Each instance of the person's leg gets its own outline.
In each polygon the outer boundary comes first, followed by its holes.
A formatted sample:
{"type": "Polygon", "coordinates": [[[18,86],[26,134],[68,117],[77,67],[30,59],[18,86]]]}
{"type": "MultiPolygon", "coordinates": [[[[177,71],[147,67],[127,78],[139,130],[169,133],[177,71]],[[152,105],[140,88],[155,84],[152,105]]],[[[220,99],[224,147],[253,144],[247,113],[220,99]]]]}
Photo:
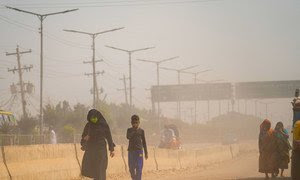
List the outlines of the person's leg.
{"type": "Polygon", "coordinates": [[[132,180],[135,180],[136,173],[135,170],[135,154],[134,152],[136,151],[128,151],[128,162],[129,170],[132,180]]]}
{"type": "Polygon", "coordinates": [[[269,179],[268,173],[265,173],[265,179],[269,179]]]}
{"type": "Polygon", "coordinates": [[[104,148],[100,150],[100,155],[99,153],[100,159],[100,168],[99,172],[100,172],[99,176],[99,180],[106,180],[106,171],[108,163],[107,150],[108,149],[104,148]]]}
{"type": "Polygon", "coordinates": [[[137,151],[137,158],[136,156],[137,160],[136,158],[137,163],[137,167],[136,172],[137,170],[136,175],[136,180],[141,180],[142,178],[143,161],[143,151],[141,150],[139,151],[137,151]]]}
{"type": "Polygon", "coordinates": [[[283,175],[284,169],[282,167],[281,172],[281,177],[283,177],[283,175]]]}

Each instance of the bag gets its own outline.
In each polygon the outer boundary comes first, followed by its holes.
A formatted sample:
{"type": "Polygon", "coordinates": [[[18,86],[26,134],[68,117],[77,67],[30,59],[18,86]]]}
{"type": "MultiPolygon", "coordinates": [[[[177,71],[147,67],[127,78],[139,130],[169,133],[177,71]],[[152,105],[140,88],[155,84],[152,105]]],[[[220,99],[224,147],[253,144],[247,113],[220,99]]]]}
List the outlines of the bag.
{"type": "MultiPolygon", "coordinates": [[[[87,143],[88,141],[82,138],[81,141],[81,150],[84,151],[87,149],[87,143]]],[[[91,135],[90,134],[90,124],[88,124],[88,132],[87,136],[91,135]]]]}

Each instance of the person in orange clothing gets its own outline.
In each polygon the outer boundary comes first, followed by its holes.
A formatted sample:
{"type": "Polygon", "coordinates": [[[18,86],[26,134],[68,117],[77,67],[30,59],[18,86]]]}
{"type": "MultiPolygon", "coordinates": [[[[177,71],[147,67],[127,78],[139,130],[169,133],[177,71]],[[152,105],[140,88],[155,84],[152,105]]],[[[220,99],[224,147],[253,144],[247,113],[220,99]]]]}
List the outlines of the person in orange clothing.
{"type": "Polygon", "coordinates": [[[276,170],[276,166],[274,162],[274,156],[276,148],[274,140],[273,130],[271,128],[271,123],[269,120],[265,119],[260,126],[259,141],[259,172],[264,173],[265,173],[265,178],[268,179],[269,177],[269,172],[274,178],[276,173],[278,174],[276,170]]]}

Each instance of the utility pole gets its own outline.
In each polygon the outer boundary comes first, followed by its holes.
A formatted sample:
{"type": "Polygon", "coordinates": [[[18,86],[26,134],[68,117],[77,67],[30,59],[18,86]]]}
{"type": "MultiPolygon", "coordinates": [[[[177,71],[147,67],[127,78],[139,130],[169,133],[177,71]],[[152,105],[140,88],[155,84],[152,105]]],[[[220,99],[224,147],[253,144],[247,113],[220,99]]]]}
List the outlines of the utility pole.
{"type": "Polygon", "coordinates": [[[14,67],[14,69],[8,69],[9,73],[10,71],[14,73],[17,71],[19,76],[19,83],[21,91],[21,100],[23,115],[24,118],[27,118],[26,105],[25,97],[24,82],[23,84],[22,70],[30,71],[33,67],[32,65],[28,67],[29,66],[23,66],[22,68],[21,64],[20,55],[22,54],[31,53],[31,50],[25,51],[19,51],[19,46],[17,46],[16,51],[15,53],[6,53],[6,56],[16,55],[17,56],[17,60],[18,68],[14,67]]]}
{"type": "Polygon", "coordinates": [[[57,12],[44,14],[40,14],[20,9],[7,6],[6,7],[6,8],[29,14],[36,16],[37,16],[40,21],[40,59],[40,123],[40,134],[42,134],[43,124],[43,21],[44,21],[46,17],[54,15],[63,14],[78,10],[79,9],[74,9],[57,12]]]}
{"type": "Polygon", "coordinates": [[[89,35],[92,39],[92,60],[89,62],[86,63],[91,63],[93,68],[93,101],[93,105],[94,109],[96,105],[96,101],[98,94],[98,90],[97,92],[96,84],[97,82],[95,72],[96,74],[96,62],[100,62],[95,60],[95,40],[98,35],[102,34],[119,30],[124,29],[124,27],[120,27],[122,28],[117,28],[100,32],[95,33],[83,32],[84,31],[70,30],[64,29],[63,31],[69,32],[82,34],[89,35]]]}
{"type": "Polygon", "coordinates": [[[129,96],[130,96],[129,100],[130,110],[132,110],[132,66],[131,68],[132,64],[132,54],[136,52],[142,51],[155,48],[156,47],[150,47],[138,49],[132,50],[127,50],[119,48],[118,48],[111,46],[105,46],[107,47],[115,50],[122,51],[128,53],[129,59],[129,96]]]}
{"type": "Polygon", "coordinates": [[[92,92],[93,98],[93,107],[95,108],[97,101],[98,103],[99,97],[99,91],[97,83],[97,79],[96,76],[101,74],[102,76],[104,73],[104,71],[98,72],[100,71],[96,71],[95,64],[99,62],[101,62],[104,60],[100,59],[102,60],[83,61],[84,64],[92,64],[93,69],[92,73],[85,73],[85,75],[90,76],[90,74],[93,78],[93,86],[92,90],[93,94],[92,92]]]}
{"type": "MultiPolygon", "coordinates": [[[[185,71],[186,70],[194,68],[198,66],[199,65],[193,65],[195,66],[191,66],[179,69],[165,68],[167,67],[161,67],[161,69],[173,71],[176,71],[178,76],[178,85],[182,84],[181,83],[181,79],[180,77],[181,73],[185,71]]],[[[181,119],[181,102],[178,96],[177,107],[178,118],[181,119]]]]}
{"type": "Polygon", "coordinates": [[[160,86],[159,88],[160,84],[159,67],[161,63],[173,60],[177,58],[179,58],[179,56],[174,56],[176,57],[173,57],[157,61],[150,60],[138,59],[136,60],[143,62],[156,64],[157,75],[157,79],[158,93],[157,111],[157,116],[158,120],[159,130],[161,129],[160,114],[160,86]]]}
{"type": "Polygon", "coordinates": [[[124,89],[116,89],[119,91],[124,91],[125,95],[125,101],[126,105],[129,105],[128,100],[127,89],[127,85],[126,80],[130,79],[125,77],[127,76],[123,75],[123,78],[118,79],[122,81],[123,81],[124,85],[124,89]]]}
{"type": "MultiPolygon", "coordinates": [[[[197,84],[197,76],[202,73],[204,73],[212,70],[210,69],[205,70],[196,72],[187,72],[183,71],[182,73],[185,73],[194,75],[194,84],[197,84]]],[[[197,121],[197,99],[195,99],[194,104],[194,108],[195,110],[194,113],[195,111],[194,116],[194,122],[196,125],[197,121]]]]}
{"type": "MultiPolygon", "coordinates": [[[[96,105],[96,104],[99,100],[99,91],[97,81],[96,81],[93,83],[93,87],[91,91],[91,94],[93,94],[93,106],[95,109],[96,105]]],[[[86,76],[91,76],[93,77],[93,81],[94,79],[96,80],[96,76],[99,75],[103,75],[105,73],[104,69],[103,71],[99,72],[101,71],[98,71],[90,73],[85,73],[86,76]]],[[[86,63],[92,63],[90,62],[83,62],[86,63]]],[[[97,62],[99,62],[98,60],[97,62]]]]}

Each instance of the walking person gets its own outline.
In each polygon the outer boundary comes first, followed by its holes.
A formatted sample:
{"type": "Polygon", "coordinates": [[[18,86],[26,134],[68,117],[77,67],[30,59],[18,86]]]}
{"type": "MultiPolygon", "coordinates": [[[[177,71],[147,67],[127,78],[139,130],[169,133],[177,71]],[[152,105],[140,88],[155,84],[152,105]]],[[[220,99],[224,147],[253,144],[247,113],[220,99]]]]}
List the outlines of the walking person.
{"type": "Polygon", "coordinates": [[[56,134],[53,127],[51,125],[49,129],[50,129],[50,144],[57,144],[57,139],[56,134]]]}
{"type": "Polygon", "coordinates": [[[91,109],[88,113],[87,118],[87,123],[84,128],[82,135],[81,144],[81,149],[85,151],[83,156],[81,174],[84,176],[92,178],[95,180],[106,180],[106,171],[108,163],[107,150],[107,142],[110,152],[110,156],[113,157],[114,155],[114,149],[115,145],[113,142],[111,134],[110,129],[104,117],[99,111],[95,109],[91,109]]]}
{"type": "Polygon", "coordinates": [[[274,163],[274,159],[275,145],[273,135],[273,131],[271,128],[271,123],[269,120],[265,119],[260,126],[259,141],[259,172],[264,173],[265,173],[265,178],[268,179],[269,179],[269,173],[273,176],[271,177],[275,177],[276,169],[276,167],[274,163]]]}
{"type": "Polygon", "coordinates": [[[282,122],[278,122],[275,127],[274,134],[275,141],[276,145],[276,150],[275,152],[276,156],[276,160],[277,168],[280,169],[281,169],[281,177],[283,177],[283,175],[284,169],[288,169],[288,163],[290,162],[290,158],[289,151],[291,150],[291,146],[288,140],[289,137],[288,132],[284,127],[282,122]]]}
{"type": "Polygon", "coordinates": [[[132,180],[141,180],[142,178],[143,158],[143,149],[144,151],[146,160],[148,159],[147,144],[146,146],[145,134],[144,130],[139,127],[140,123],[139,116],[135,115],[134,114],[131,118],[131,123],[132,127],[127,129],[127,139],[129,140],[128,153],[128,165],[132,180]]]}

